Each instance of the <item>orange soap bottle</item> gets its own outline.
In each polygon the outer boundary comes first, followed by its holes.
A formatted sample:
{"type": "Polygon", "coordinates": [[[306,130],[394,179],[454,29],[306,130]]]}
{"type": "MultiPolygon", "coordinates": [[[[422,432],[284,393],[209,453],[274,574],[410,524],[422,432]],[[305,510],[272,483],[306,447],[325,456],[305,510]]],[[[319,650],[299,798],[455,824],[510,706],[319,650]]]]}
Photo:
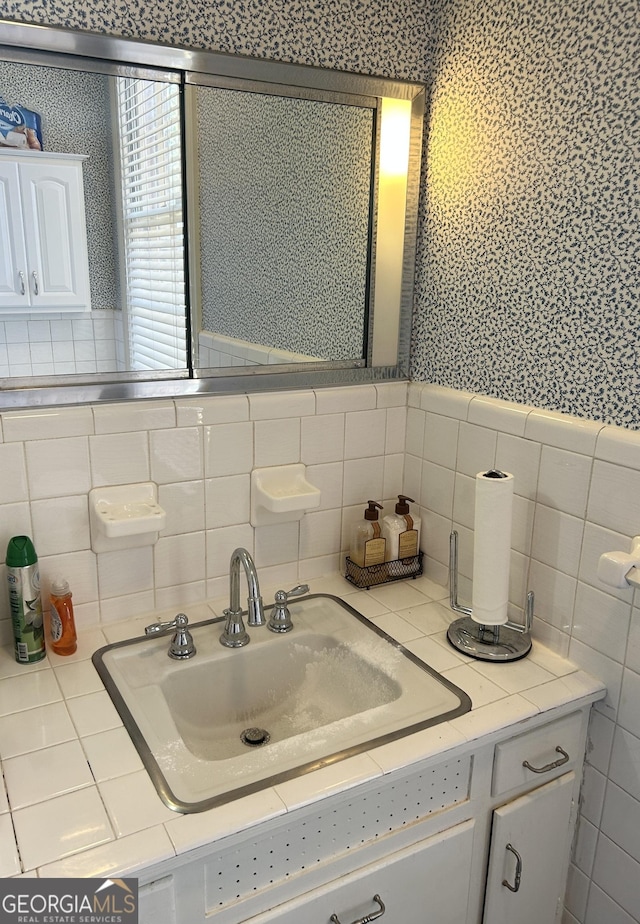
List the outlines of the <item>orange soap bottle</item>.
{"type": "Polygon", "coordinates": [[[60,655],[71,655],[77,650],[77,637],[74,618],[72,598],[68,582],[62,578],[56,578],[51,585],[50,598],[50,613],[51,647],[52,651],[60,655]]]}

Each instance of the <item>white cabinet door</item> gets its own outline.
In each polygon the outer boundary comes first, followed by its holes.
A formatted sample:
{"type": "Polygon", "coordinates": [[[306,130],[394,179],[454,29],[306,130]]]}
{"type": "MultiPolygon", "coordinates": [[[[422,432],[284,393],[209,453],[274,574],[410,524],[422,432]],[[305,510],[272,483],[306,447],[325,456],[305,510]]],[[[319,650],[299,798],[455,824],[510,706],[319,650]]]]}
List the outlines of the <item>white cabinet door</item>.
{"type": "Polygon", "coordinates": [[[33,310],[81,310],[89,307],[89,285],[84,204],[81,163],[45,162],[34,160],[20,164],[20,182],[28,267],[28,282],[33,310]]]}
{"type": "Polygon", "coordinates": [[[571,834],[572,796],[575,774],[569,773],[494,810],[483,924],[553,924],[557,919],[566,879],[571,834]]]}
{"type": "Polygon", "coordinates": [[[10,309],[28,307],[30,302],[27,279],[27,263],[24,238],[17,163],[0,157],[0,308],[10,309]]]}
{"type": "Polygon", "coordinates": [[[372,921],[379,918],[381,924],[465,924],[467,915],[473,835],[473,822],[469,821],[396,853],[250,919],[250,924],[334,924],[350,924],[367,918],[372,921]]]}

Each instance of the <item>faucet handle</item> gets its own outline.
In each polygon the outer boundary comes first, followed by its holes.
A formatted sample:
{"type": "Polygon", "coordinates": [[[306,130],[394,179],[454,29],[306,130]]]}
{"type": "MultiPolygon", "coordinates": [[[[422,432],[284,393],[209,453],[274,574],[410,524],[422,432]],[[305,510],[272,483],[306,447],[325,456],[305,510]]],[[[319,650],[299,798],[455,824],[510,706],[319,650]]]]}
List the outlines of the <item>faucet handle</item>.
{"type": "Polygon", "coordinates": [[[299,596],[309,592],[309,587],[306,583],[295,587],[289,591],[280,590],[276,592],[273,610],[268,625],[268,629],[274,632],[284,633],[290,631],[293,627],[289,609],[287,605],[288,598],[292,596],[299,596]]]}
{"type": "Polygon", "coordinates": [[[188,628],[188,617],[182,613],[178,613],[174,620],[163,623],[159,622],[150,625],[145,628],[145,635],[150,636],[160,635],[175,628],[175,634],[171,640],[168,653],[169,657],[178,660],[186,659],[192,657],[196,654],[196,648],[191,634],[188,628]]]}

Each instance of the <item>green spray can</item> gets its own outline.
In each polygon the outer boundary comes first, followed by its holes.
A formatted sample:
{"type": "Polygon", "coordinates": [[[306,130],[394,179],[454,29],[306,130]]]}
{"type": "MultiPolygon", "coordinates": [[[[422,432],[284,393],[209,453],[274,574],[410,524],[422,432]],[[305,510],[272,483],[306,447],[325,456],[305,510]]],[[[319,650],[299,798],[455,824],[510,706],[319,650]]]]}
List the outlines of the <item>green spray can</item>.
{"type": "Polygon", "coordinates": [[[33,663],[43,659],[46,655],[40,588],[40,582],[37,556],[31,539],[26,536],[17,536],[10,539],[7,550],[6,563],[10,607],[15,644],[15,659],[20,663],[33,663]]]}

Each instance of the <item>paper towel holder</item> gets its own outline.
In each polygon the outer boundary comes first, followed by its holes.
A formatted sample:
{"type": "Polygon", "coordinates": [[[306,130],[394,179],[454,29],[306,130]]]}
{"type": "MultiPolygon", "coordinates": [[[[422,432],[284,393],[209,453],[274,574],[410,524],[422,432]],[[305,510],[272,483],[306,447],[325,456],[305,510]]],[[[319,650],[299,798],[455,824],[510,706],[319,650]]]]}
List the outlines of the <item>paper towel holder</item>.
{"type": "Polygon", "coordinates": [[[454,529],[450,535],[449,577],[450,591],[450,608],[463,616],[451,623],[447,631],[447,639],[453,647],[465,654],[480,660],[499,662],[507,662],[521,659],[528,654],[532,646],[531,633],[534,605],[534,592],[528,592],[526,598],[524,624],[509,622],[499,625],[483,625],[472,620],[472,608],[458,604],[458,534],[454,529]]]}

